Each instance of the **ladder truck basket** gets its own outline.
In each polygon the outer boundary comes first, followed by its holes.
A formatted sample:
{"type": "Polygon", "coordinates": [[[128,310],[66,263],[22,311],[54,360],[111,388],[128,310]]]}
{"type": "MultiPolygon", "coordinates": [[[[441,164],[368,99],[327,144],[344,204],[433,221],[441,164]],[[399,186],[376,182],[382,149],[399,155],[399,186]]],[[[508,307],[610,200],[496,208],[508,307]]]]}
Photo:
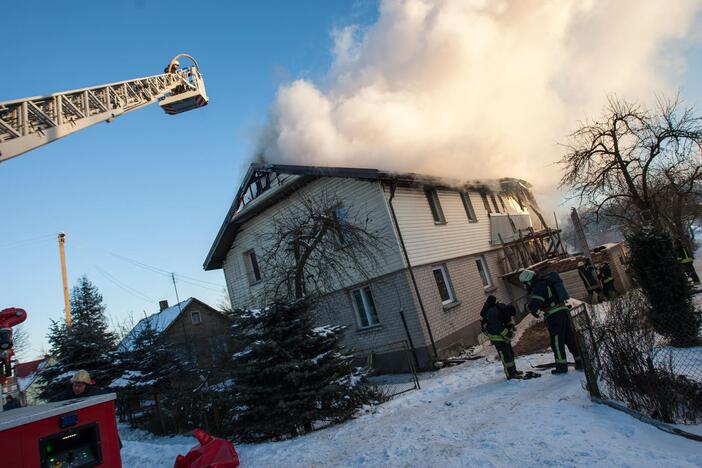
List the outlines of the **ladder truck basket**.
{"type": "Polygon", "coordinates": [[[172,115],[178,114],[207,105],[209,100],[206,94],[204,81],[196,66],[193,66],[188,69],[178,72],[184,82],[174,89],[172,93],[161,100],[159,104],[167,114],[172,115]]]}

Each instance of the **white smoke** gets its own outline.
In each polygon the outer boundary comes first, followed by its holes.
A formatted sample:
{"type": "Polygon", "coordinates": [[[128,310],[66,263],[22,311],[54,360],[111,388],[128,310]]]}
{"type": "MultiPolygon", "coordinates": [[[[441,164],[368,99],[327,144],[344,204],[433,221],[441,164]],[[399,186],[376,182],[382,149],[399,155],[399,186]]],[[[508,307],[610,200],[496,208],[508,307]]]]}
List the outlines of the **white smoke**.
{"type": "Polygon", "coordinates": [[[512,176],[529,180],[540,190],[552,190],[560,177],[556,162],[563,152],[559,144],[587,116],[599,117],[608,93],[646,101],[655,94],[675,92],[685,64],[682,52],[691,38],[695,17],[702,4],[699,0],[615,0],[497,1],[493,0],[383,0],[377,22],[369,27],[349,26],[334,33],[333,62],[323,88],[307,80],[297,80],[279,89],[262,149],[263,158],[271,162],[376,168],[472,179],[512,176]]]}

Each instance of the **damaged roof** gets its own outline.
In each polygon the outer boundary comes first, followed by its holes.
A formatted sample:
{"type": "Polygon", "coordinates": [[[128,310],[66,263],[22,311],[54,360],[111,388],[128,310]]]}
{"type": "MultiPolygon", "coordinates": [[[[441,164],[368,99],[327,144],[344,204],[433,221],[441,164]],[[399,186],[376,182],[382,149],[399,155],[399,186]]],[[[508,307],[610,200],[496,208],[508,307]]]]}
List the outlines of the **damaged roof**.
{"type": "Polygon", "coordinates": [[[205,270],[212,270],[221,268],[226,255],[240,228],[244,223],[275,203],[314,180],[321,177],[348,178],[371,181],[378,181],[399,186],[421,187],[426,186],[450,190],[471,190],[489,192],[519,192],[525,194],[530,204],[535,202],[529,190],[532,185],[523,180],[512,178],[504,178],[496,180],[462,180],[411,173],[392,172],[369,168],[356,168],[252,163],[249,168],[217,234],[203,265],[205,270]],[[247,208],[248,204],[269,187],[272,182],[269,177],[273,175],[281,187],[269,196],[247,208]],[[282,182],[280,175],[295,176],[282,182]]]}

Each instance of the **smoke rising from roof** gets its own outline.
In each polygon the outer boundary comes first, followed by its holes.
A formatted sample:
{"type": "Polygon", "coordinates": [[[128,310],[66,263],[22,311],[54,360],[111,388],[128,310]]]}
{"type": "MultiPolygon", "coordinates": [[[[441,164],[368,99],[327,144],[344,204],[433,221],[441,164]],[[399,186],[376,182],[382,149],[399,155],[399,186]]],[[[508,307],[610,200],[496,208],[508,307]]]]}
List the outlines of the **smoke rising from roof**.
{"type": "Polygon", "coordinates": [[[494,1],[490,0],[383,0],[377,22],[367,27],[349,26],[334,32],[333,62],[323,87],[306,80],[298,80],[279,88],[270,122],[261,141],[261,157],[270,162],[375,168],[468,179],[514,177],[531,181],[537,190],[551,191],[561,176],[555,164],[563,149],[556,143],[567,141],[567,136],[586,116],[599,116],[609,92],[644,101],[657,93],[675,92],[679,75],[684,69],[683,46],[689,41],[695,15],[702,7],[699,0],[657,1],[617,0],[494,1]]]}

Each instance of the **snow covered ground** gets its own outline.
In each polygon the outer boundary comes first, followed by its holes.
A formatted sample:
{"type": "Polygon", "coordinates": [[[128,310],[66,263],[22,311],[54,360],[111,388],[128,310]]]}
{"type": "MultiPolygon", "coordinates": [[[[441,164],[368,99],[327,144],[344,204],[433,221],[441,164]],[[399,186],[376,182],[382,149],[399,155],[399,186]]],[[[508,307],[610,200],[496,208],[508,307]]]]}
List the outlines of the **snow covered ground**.
{"type": "MultiPolygon", "coordinates": [[[[506,381],[500,364],[481,360],[423,375],[421,379],[422,389],[399,396],[352,421],[288,441],[236,446],[244,467],[312,466],[555,466],[702,466],[702,444],[665,433],[611,408],[591,403],[583,386],[584,374],[572,372],[564,376],[553,376],[546,371],[542,378],[525,381],[506,381]]],[[[177,453],[185,454],[195,443],[194,438],[182,436],[167,438],[151,437],[142,432],[121,429],[124,447],[122,453],[124,467],[172,467],[177,453]]],[[[551,362],[553,355],[533,355],[518,359],[518,368],[528,370],[530,363],[551,362]]]]}

